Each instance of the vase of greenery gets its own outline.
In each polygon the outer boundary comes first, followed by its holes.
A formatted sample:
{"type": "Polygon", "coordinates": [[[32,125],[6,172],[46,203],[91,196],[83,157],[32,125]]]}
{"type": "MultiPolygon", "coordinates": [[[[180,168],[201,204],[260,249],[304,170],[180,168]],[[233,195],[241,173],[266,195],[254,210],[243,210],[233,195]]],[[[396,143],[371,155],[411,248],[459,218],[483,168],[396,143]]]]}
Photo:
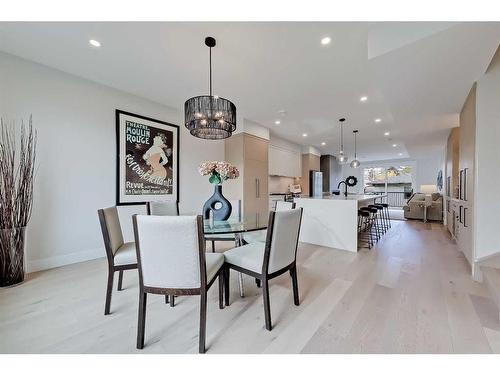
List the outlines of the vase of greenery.
{"type": "Polygon", "coordinates": [[[21,124],[20,137],[17,137],[15,126],[6,124],[3,120],[0,120],[0,287],[10,286],[24,281],[25,269],[25,250],[26,228],[31,216],[33,200],[34,173],[36,153],[36,132],[33,128],[31,117],[28,126],[21,124]]]}
{"type": "Polygon", "coordinates": [[[222,195],[222,183],[229,179],[235,179],[239,177],[239,172],[237,168],[229,163],[221,161],[211,161],[202,163],[199,167],[200,174],[204,176],[209,176],[209,182],[214,185],[214,193],[205,203],[203,207],[203,215],[205,219],[209,219],[211,213],[213,220],[217,221],[226,220],[230,217],[232,210],[231,203],[222,195]]]}

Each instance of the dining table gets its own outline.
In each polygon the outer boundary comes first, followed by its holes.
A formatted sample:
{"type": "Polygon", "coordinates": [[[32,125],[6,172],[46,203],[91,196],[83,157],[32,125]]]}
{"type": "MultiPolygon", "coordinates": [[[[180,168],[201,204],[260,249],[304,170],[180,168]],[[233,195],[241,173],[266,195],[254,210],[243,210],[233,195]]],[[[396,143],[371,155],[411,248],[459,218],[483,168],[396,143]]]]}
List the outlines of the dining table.
{"type": "MultiPolygon", "coordinates": [[[[254,213],[245,215],[237,217],[231,217],[226,220],[220,220],[204,219],[204,234],[207,235],[213,236],[222,235],[220,236],[234,235],[235,245],[237,247],[247,244],[244,238],[244,234],[255,231],[266,230],[268,225],[268,215],[263,213],[254,213]]],[[[241,273],[238,273],[240,294],[241,298],[245,295],[244,291],[243,278],[241,273]]]]}

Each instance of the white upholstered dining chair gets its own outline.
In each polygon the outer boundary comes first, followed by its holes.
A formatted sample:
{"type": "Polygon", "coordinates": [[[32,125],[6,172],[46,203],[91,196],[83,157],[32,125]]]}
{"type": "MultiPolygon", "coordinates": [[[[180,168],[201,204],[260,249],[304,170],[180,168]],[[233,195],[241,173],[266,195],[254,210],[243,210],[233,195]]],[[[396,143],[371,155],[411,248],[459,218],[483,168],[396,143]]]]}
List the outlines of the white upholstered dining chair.
{"type": "MultiPolygon", "coordinates": [[[[179,201],[153,201],[146,203],[146,207],[147,215],[162,216],[179,216],[179,201]]],[[[170,307],[174,307],[175,303],[175,295],[168,296],[170,295],[165,295],[165,303],[170,303],[170,307]]]]}
{"type": "Polygon", "coordinates": [[[201,216],[157,216],[133,215],[134,232],[136,244],[139,273],[139,285],[140,289],[137,340],[137,348],[141,350],[144,346],[146,307],[147,294],[176,295],[201,295],[200,314],[199,343],[199,353],[205,353],[207,298],[207,291],[217,278],[219,279],[219,308],[223,309],[223,282],[222,267],[224,263],[224,255],[217,253],[205,253],[205,243],[203,235],[203,220],[201,216]]]}
{"type": "MultiPolygon", "coordinates": [[[[266,242],[266,236],[267,230],[260,230],[246,233],[243,236],[244,241],[247,243],[262,242],[266,242]]],[[[288,210],[295,209],[296,203],[292,202],[280,201],[276,201],[275,211],[283,211],[288,210]]]]}
{"type": "Polygon", "coordinates": [[[263,292],[265,324],[267,330],[272,330],[269,290],[269,280],[289,271],[292,281],[294,305],[299,305],[299,299],[297,275],[296,257],[302,214],[303,208],[281,211],[270,211],[266,242],[257,242],[234,248],[225,252],[224,274],[225,300],[226,306],[229,306],[229,274],[231,269],[247,274],[261,281],[263,292]]]}
{"type": "Polygon", "coordinates": [[[179,203],[176,201],[153,201],[151,202],[147,202],[146,205],[147,215],[165,216],[179,216],[179,203]]]}
{"type": "Polygon", "coordinates": [[[297,203],[285,201],[281,200],[282,201],[276,201],[276,204],[275,211],[282,211],[286,210],[295,209],[297,203]]]}
{"type": "Polygon", "coordinates": [[[110,309],[113,285],[114,278],[114,274],[117,270],[119,273],[118,286],[117,290],[122,291],[123,271],[137,268],[137,262],[135,244],[134,242],[124,242],[124,241],[118,214],[117,207],[114,206],[98,210],[98,215],[102,232],[105,248],[108,264],[108,275],[104,315],[110,314],[110,309]]]}

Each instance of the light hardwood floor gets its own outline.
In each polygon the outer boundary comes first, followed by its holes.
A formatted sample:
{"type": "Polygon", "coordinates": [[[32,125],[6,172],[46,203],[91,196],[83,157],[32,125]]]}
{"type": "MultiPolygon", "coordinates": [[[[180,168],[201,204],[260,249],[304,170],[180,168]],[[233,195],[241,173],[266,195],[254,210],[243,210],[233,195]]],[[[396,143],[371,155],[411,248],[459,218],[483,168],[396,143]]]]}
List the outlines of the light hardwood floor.
{"type": "MultiPolygon", "coordinates": [[[[236,274],[232,274],[232,305],[220,311],[216,304],[217,287],[210,291],[207,330],[207,353],[500,353],[500,328],[497,309],[490,299],[484,285],[472,281],[466,261],[441,225],[411,221],[393,221],[393,227],[376,248],[355,254],[303,244],[299,248],[299,283],[301,306],[293,306],[290,278],[286,274],[271,282],[271,303],[274,328],[272,332],[265,331],[261,291],[249,277],[245,279],[247,297],[240,298],[237,291],[236,274]]],[[[104,258],[33,274],[23,285],[0,290],[0,353],[197,353],[199,297],[179,297],[175,308],[170,308],[160,296],[151,296],[148,300],[145,349],[141,351],[135,349],[138,299],[137,272],[125,272],[124,290],[113,294],[111,316],[103,316],[106,276],[106,263],[104,258]]]]}

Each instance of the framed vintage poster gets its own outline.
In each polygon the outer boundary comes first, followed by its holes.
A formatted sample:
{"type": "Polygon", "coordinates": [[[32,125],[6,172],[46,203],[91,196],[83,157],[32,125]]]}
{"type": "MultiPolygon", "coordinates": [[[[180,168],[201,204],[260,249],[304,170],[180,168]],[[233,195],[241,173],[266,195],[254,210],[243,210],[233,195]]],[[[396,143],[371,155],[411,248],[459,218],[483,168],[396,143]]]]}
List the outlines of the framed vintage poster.
{"type": "Polygon", "coordinates": [[[125,205],[140,204],[150,201],[178,201],[179,187],[179,126],[116,109],[117,154],[117,205],[125,205]]]}

